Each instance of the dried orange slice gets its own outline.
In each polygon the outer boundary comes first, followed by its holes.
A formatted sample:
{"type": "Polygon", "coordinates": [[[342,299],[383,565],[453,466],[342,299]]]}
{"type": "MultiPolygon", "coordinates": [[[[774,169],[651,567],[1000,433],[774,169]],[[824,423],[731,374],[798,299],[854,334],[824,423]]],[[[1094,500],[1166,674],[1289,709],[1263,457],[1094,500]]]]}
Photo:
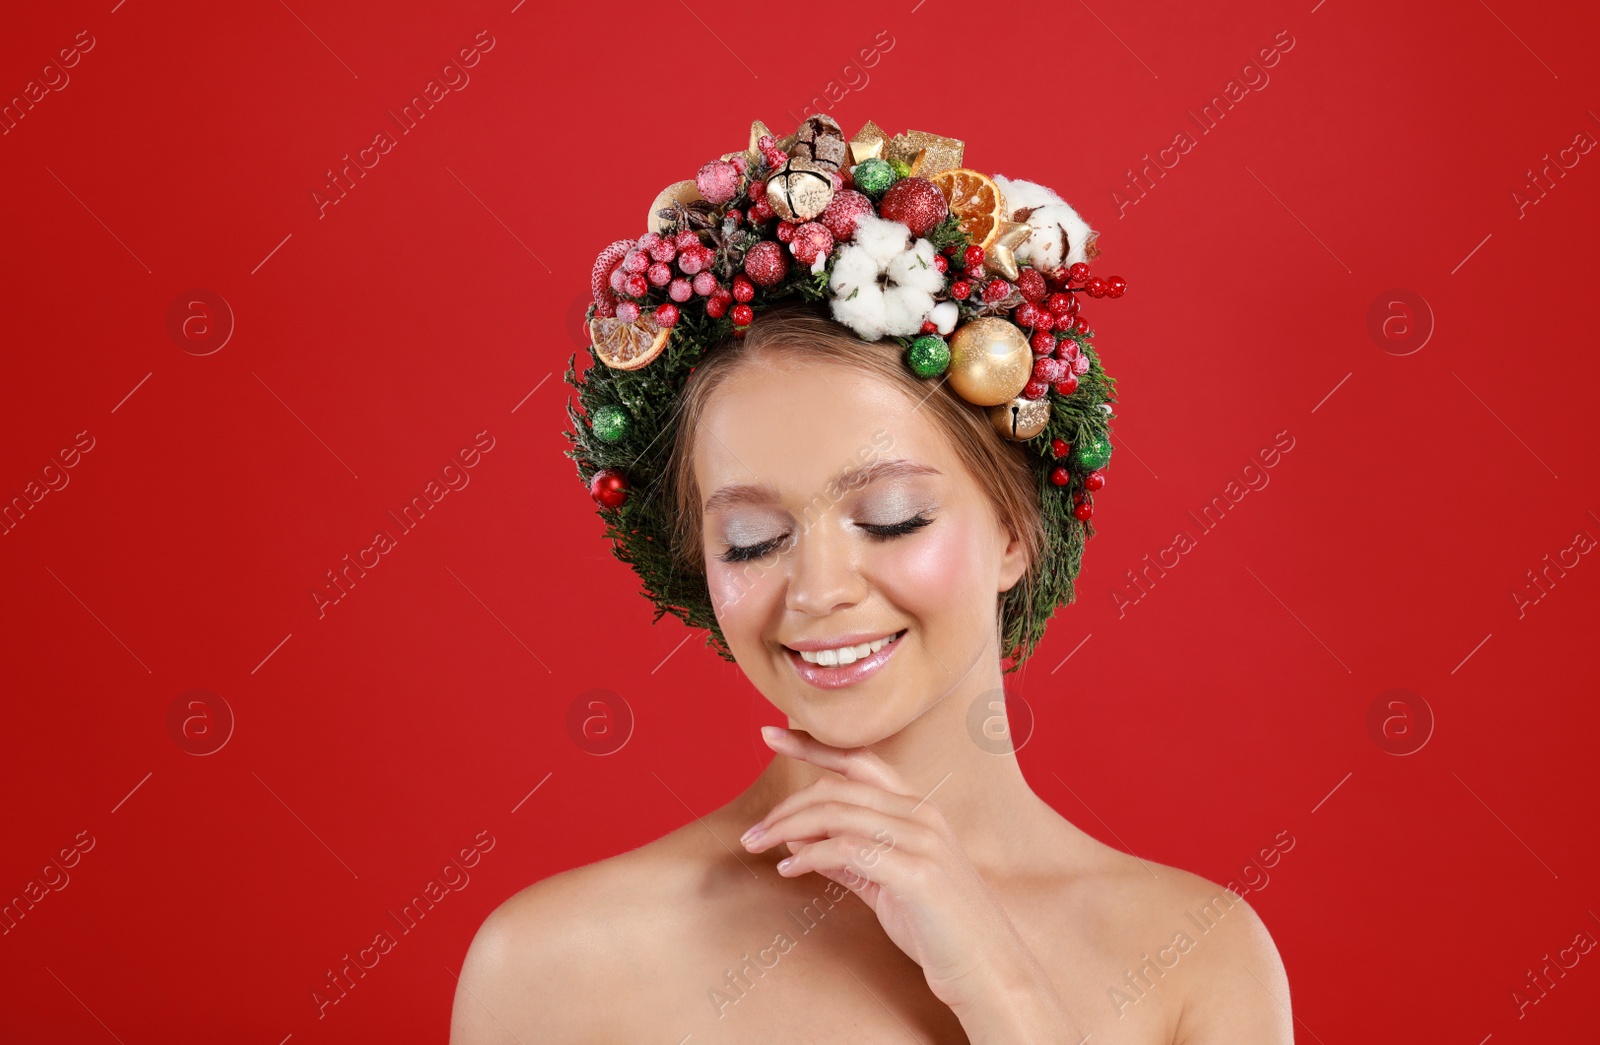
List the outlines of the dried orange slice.
{"type": "Polygon", "coordinates": [[[641,368],[651,362],[663,351],[671,336],[671,329],[662,327],[656,322],[653,312],[644,312],[630,324],[614,317],[590,319],[589,331],[594,351],[603,363],[615,369],[630,370],[641,368]]]}
{"type": "Polygon", "coordinates": [[[1001,223],[1005,217],[1003,196],[997,184],[989,177],[980,172],[964,168],[954,168],[935,173],[927,176],[940,190],[946,198],[951,212],[959,217],[962,230],[974,244],[986,249],[990,247],[998,236],[1001,223]]]}

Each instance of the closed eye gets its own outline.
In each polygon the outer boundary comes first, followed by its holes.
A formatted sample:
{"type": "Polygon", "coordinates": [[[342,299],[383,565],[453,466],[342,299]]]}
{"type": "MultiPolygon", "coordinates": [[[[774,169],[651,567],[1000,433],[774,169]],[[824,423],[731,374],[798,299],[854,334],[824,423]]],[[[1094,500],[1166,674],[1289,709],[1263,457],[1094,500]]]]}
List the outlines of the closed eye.
{"type": "MultiPolygon", "coordinates": [[[[877,541],[885,541],[917,531],[935,521],[924,512],[910,518],[893,524],[857,524],[877,541]]],[[[743,546],[732,545],[719,557],[723,562],[734,563],[763,558],[777,550],[780,546],[790,539],[789,534],[756,544],[743,546]]]]}

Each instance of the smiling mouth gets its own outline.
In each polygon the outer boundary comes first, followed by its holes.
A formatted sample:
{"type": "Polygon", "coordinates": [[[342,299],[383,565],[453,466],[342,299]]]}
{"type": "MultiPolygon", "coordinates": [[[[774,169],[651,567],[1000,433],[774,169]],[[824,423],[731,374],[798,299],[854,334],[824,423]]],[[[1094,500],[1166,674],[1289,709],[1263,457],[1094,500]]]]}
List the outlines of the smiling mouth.
{"type": "Polygon", "coordinates": [[[860,660],[864,660],[899,640],[905,633],[905,628],[893,634],[864,644],[813,651],[809,650],[801,651],[785,647],[792,654],[799,657],[808,664],[823,668],[846,667],[860,660]]]}

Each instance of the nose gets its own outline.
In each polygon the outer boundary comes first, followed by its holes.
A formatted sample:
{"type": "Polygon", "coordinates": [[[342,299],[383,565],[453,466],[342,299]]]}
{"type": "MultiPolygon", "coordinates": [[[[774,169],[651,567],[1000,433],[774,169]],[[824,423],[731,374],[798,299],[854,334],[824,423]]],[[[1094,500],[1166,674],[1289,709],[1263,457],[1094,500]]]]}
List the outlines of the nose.
{"type": "Polygon", "coordinates": [[[796,537],[790,554],[785,602],[788,609],[811,616],[823,617],[839,609],[854,605],[868,597],[870,589],[851,561],[847,539],[829,518],[796,537]]]}

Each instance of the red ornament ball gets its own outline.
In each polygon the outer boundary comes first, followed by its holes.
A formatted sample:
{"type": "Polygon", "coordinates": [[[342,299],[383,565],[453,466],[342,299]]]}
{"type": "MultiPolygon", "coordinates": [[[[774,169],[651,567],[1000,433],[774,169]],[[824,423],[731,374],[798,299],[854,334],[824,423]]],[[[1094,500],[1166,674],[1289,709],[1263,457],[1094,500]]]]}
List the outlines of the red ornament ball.
{"type": "Polygon", "coordinates": [[[784,278],[788,270],[788,260],[783,248],[779,243],[769,240],[764,240],[753,245],[745,256],[744,269],[752,281],[758,285],[766,287],[774,286],[784,278]]]}
{"type": "Polygon", "coordinates": [[[837,241],[848,241],[853,235],[860,217],[873,212],[871,201],[861,192],[846,189],[835,193],[830,202],[816,220],[828,228],[837,241]]]}
{"type": "Polygon", "coordinates": [[[651,259],[645,251],[635,249],[627,253],[623,259],[622,268],[628,274],[642,273],[648,268],[651,259]]]}
{"type": "Polygon", "coordinates": [[[1086,501],[1077,503],[1073,510],[1073,515],[1080,521],[1087,521],[1093,516],[1093,510],[1091,504],[1086,501]]]}
{"type": "Polygon", "coordinates": [[[733,306],[731,313],[731,318],[736,326],[748,326],[754,318],[754,313],[751,305],[740,303],[733,306]]]}
{"type": "Polygon", "coordinates": [[[950,290],[951,297],[957,300],[965,300],[971,295],[971,284],[964,280],[958,280],[951,285],[950,290]]]}
{"type": "Polygon", "coordinates": [[[1055,337],[1047,331],[1036,332],[1030,342],[1033,353],[1040,356],[1051,354],[1055,348],[1055,337]]]}
{"type": "Polygon", "coordinates": [[[1036,400],[1044,398],[1048,392],[1050,387],[1049,382],[1035,378],[1026,383],[1022,392],[1022,397],[1027,399],[1036,400]]]}
{"type": "Polygon", "coordinates": [[[731,294],[739,302],[748,302],[754,297],[754,285],[747,276],[741,274],[734,277],[731,294]]]}
{"type": "Polygon", "coordinates": [[[1099,298],[1105,296],[1107,290],[1106,281],[1098,277],[1092,277],[1086,284],[1087,290],[1091,297],[1099,298]]]}
{"type": "Polygon", "coordinates": [[[1058,465],[1052,469],[1050,476],[1051,482],[1058,486],[1064,486],[1070,482],[1070,472],[1066,467],[1058,465]]]}
{"type": "Polygon", "coordinates": [[[800,262],[809,266],[832,251],[834,244],[834,235],[823,223],[812,221],[797,226],[794,230],[789,244],[790,250],[800,262]]]}
{"type": "Polygon", "coordinates": [[[1054,457],[1059,458],[1066,457],[1071,451],[1071,444],[1059,438],[1053,438],[1051,441],[1051,452],[1054,457]]]}
{"type": "Polygon", "coordinates": [[[932,182],[925,178],[913,176],[897,181],[884,195],[879,205],[879,215],[885,219],[903,223],[917,237],[924,235],[945,219],[948,213],[948,203],[942,191],[932,182]]]}
{"type": "Polygon", "coordinates": [[[1087,282],[1091,275],[1089,266],[1083,262],[1078,262],[1070,266],[1068,270],[1068,275],[1071,282],[1081,284],[1087,282]]]}
{"type": "Polygon", "coordinates": [[[1122,296],[1125,292],[1127,285],[1125,279],[1119,276],[1111,276],[1106,281],[1106,295],[1114,298],[1122,296]]]}
{"type": "Polygon", "coordinates": [[[1096,491],[1104,487],[1106,478],[1102,471],[1098,469],[1087,474],[1084,481],[1084,485],[1087,490],[1096,491]]]}
{"type": "Polygon", "coordinates": [[[661,328],[670,328],[675,326],[680,316],[678,307],[670,303],[663,303],[654,310],[655,321],[661,328]]]}
{"type": "Polygon", "coordinates": [[[970,269],[979,268],[985,263],[985,249],[977,244],[966,248],[963,254],[963,264],[970,269]]]}
{"type": "Polygon", "coordinates": [[[1057,393],[1065,396],[1073,394],[1077,389],[1079,383],[1077,376],[1071,373],[1065,373],[1054,382],[1053,386],[1057,393]]]}
{"type": "Polygon", "coordinates": [[[673,301],[681,303],[688,300],[693,294],[692,283],[687,278],[679,277],[672,280],[668,286],[668,293],[673,301]]]}
{"type": "Polygon", "coordinates": [[[997,302],[1005,298],[1010,292],[1012,287],[1006,280],[996,279],[990,281],[983,286],[982,299],[987,303],[997,302]]]}
{"type": "Polygon", "coordinates": [[[733,199],[738,192],[740,172],[733,164],[723,160],[714,160],[705,164],[696,175],[696,185],[701,195],[709,202],[720,205],[733,199]]]}
{"type": "Polygon", "coordinates": [[[592,498],[596,503],[608,508],[618,508],[626,501],[628,492],[628,482],[621,469],[607,468],[596,471],[589,485],[589,491],[592,498]]]}
{"type": "Polygon", "coordinates": [[[647,279],[653,285],[659,287],[668,285],[673,277],[671,265],[661,262],[654,262],[647,271],[647,279]]]}
{"type": "Polygon", "coordinates": [[[633,301],[625,300],[617,303],[615,307],[615,317],[626,323],[631,323],[638,319],[640,312],[639,306],[633,301]]]}
{"type": "Polygon", "coordinates": [[[714,319],[721,318],[726,314],[728,307],[727,300],[719,297],[707,298],[705,305],[705,312],[707,316],[714,319]]]}
{"type": "Polygon", "coordinates": [[[775,212],[764,197],[751,204],[747,211],[747,217],[752,225],[762,225],[769,221],[775,216],[775,212]]]}
{"type": "Polygon", "coordinates": [[[780,242],[787,243],[791,241],[796,225],[795,223],[787,220],[780,220],[776,229],[776,237],[780,242]]]}
{"type": "Polygon", "coordinates": [[[713,273],[702,271],[693,278],[693,288],[696,294],[703,296],[709,296],[717,287],[717,282],[713,273]]]}
{"type": "Polygon", "coordinates": [[[1044,275],[1035,269],[1029,268],[1024,270],[1019,274],[1017,285],[1026,301],[1036,303],[1044,300],[1047,292],[1047,285],[1044,275]]]}
{"type": "Polygon", "coordinates": [[[1055,316],[1062,316],[1070,313],[1073,299],[1071,294],[1058,292],[1048,296],[1045,302],[1045,307],[1055,316]]]}

